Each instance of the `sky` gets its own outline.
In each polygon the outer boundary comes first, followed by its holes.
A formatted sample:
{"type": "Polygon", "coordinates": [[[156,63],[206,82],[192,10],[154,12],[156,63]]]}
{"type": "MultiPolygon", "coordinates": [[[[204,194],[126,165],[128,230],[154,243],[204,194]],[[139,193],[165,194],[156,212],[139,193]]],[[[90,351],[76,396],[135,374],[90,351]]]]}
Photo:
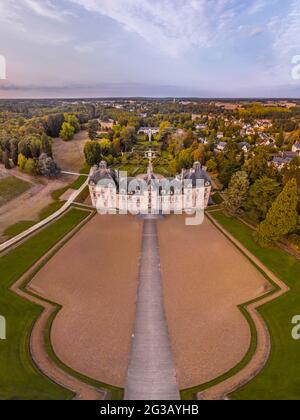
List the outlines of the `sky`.
{"type": "Polygon", "coordinates": [[[111,96],[220,97],[300,97],[300,0],[45,0],[0,0],[0,98],[21,97],[107,97],[111,96]],[[4,63],[6,63],[5,80],[3,79],[4,63]]]}

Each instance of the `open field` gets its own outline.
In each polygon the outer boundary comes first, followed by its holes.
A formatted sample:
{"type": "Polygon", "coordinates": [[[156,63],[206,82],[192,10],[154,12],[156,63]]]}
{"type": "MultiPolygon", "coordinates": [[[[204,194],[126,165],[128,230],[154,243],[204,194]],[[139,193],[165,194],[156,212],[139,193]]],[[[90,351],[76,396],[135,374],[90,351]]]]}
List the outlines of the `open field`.
{"type": "Polygon", "coordinates": [[[29,190],[11,200],[0,208],[0,243],[18,234],[32,226],[39,221],[58,210],[64,204],[59,200],[59,196],[65,192],[67,187],[77,189],[79,181],[82,182],[87,178],[80,178],[74,182],[74,185],[70,183],[74,180],[73,176],[63,175],[57,179],[51,180],[40,178],[30,177],[26,174],[20,173],[16,170],[12,170],[8,172],[11,173],[22,182],[26,182],[32,185],[29,190]]]}
{"type": "Polygon", "coordinates": [[[27,192],[16,198],[0,208],[0,241],[4,241],[5,239],[4,231],[9,227],[17,223],[25,221],[30,221],[34,222],[40,219],[40,213],[46,208],[53,203],[52,193],[57,190],[62,188],[70,182],[70,178],[61,178],[49,181],[45,181],[45,184],[36,184],[27,192]]]}
{"type": "Polygon", "coordinates": [[[265,368],[254,380],[237,392],[232,395],[233,399],[256,400],[283,400],[300,399],[299,382],[300,370],[299,366],[300,354],[300,347],[299,342],[292,339],[291,332],[292,326],[291,321],[294,316],[299,314],[300,278],[300,262],[283,251],[277,248],[267,249],[263,249],[257,246],[252,237],[252,230],[238,220],[226,217],[222,212],[212,214],[215,219],[259,259],[276,275],[290,287],[290,292],[278,299],[261,307],[259,311],[263,316],[268,326],[272,339],[272,351],[271,356],[265,368]]]}
{"type": "Polygon", "coordinates": [[[61,305],[62,309],[54,321],[51,332],[51,339],[54,351],[61,361],[72,369],[93,379],[119,387],[124,387],[126,378],[135,311],[136,292],[141,241],[142,221],[134,217],[122,216],[101,216],[97,215],[72,239],[68,242],[36,276],[31,282],[30,287],[36,293],[61,305]]]}
{"type": "Polygon", "coordinates": [[[64,171],[79,172],[82,168],[84,166],[85,160],[83,151],[85,143],[90,140],[86,131],[82,131],[76,135],[71,141],[66,142],[59,138],[53,140],[53,156],[56,162],[60,168],[64,171]]]}
{"type": "Polygon", "coordinates": [[[206,219],[202,226],[190,227],[185,226],[185,217],[172,216],[158,223],[159,240],[167,317],[180,389],[190,388],[211,381],[225,373],[238,364],[247,353],[251,342],[251,335],[249,324],[237,306],[261,295],[269,286],[266,280],[242,254],[206,219]]]}
{"type": "Polygon", "coordinates": [[[0,206],[1,206],[7,203],[25,192],[30,189],[32,185],[29,183],[13,176],[9,176],[1,178],[0,179],[0,206]]]}
{"type": "Polygon", "coordinates": [[[0,341],[0,399],[35,399],[69,399],[73,397],[72,393],[56,385],[44,376],[40,372],[34,365],[29,354],[29,340],[31,330],[36,320],[41,314],[42,309],[38,306],[23,299],[10,291],[10,287],[36,262],[61,239],[87,217],[87,212],[73,209],[57,221],[49,226],[8,253],[0,257],[0,271],[1,275],[0,288],[0,302],[1,314],[7,319],[7,341],[0,341]]]}

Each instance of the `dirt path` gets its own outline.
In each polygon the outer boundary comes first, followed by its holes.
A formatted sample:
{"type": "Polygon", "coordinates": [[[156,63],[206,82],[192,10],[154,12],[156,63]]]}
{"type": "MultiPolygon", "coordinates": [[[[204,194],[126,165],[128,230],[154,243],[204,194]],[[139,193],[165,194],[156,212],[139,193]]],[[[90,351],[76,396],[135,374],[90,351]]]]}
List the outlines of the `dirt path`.
{"type": "Polygon", "coordinates": [[[85,143],[90,140],[86,131],[82,131],[76,135],[71,141],[66,142],[58,138],[53,140],[53,156],[56,162],[61,169],[61,170],[66,171],[79,172],[84,165],[85,160],[83,151],[85,143]]]}
{"type": "Polygon", "coordinates": [[[6,228],[21,221],[37,221],[39,213],[53,201],[51,196],[52,192],[68,185],[74,178],[70,176],[63,176],[54,180],[48,180],[44,178],[36,178],[23,174],[16,170],[11,170],[9,174],[17,177],[31,183],[32,184],[32,188],[23,194],[12,200],[3,206],[0,207],[0,243],[4,242],[5,238],[3,234],[6,228]]]}
{"type": "Polygon", "coordinates": [[[134,319],[137,288],[138,270],[142,232],[142,221],[130,216],[101,216],[97,215],[71,240],[61,249],[37,275],[30,284],[30,288],[38,295],[58,303],[63,307],[54,321],[51,334],[51,339],[55,353],[67,365],[79,372],[99,381],[120,387],[125,387],[134,319]]]}
{"type": "Polygon", "coordinates": [[[167,317],[180,389],[190,388],[210,381],[222,375],[238,364],[246,354],[250,346],[251,334],[248,323],[238,308],[239,305],[263,294],[268,288],[268,284],[265,279],[239,251],[206,219],[203,225],[194,227],[185,226],[184,217],[172,216],[158,223],[159,240],[161,252],[161,263],[164,286],[167,317]]]}

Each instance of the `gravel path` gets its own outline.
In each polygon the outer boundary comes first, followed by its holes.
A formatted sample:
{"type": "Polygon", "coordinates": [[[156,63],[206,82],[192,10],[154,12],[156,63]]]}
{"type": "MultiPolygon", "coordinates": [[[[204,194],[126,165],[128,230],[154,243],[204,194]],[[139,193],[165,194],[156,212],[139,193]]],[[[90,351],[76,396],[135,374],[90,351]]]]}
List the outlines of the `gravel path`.
{"type": "Polygon", "coordinates": [[[127,384],[125,392],[125,400],[180,400],[176,377],[165,314],[161,279],[160,272],[160,260],[158,244],[156,220],[150,216],[144,222],[141,260],[140,267],[138,297],[134,333],[128,375],[127,384]]]}

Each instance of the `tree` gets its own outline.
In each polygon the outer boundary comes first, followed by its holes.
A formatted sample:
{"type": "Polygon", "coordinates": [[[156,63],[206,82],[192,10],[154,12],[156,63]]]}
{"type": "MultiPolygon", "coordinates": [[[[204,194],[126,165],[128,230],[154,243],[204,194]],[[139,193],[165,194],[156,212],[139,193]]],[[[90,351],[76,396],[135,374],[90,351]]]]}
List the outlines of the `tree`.
{"type": "Polygon", "coordinates": [[[177,172],[181,172],[183,168],[184,169],[188,169],[192,167],[193,163],[193,159],[192,154],[190,149],[187,149],[180,151],[176,158],[176,168],[177,172]]]}
{"type": "Polygon", "coordinates": [[[32,158],[38,158],[40,156],[41,152],[41,141],[39,139],[33,138],[30,142],[30,149],[32,158]]]}
{"type": "Polygon", "coordinates": [[[229,185],[228,191],[227,198],[225,202],[225,207],[228,212],[233,215],[236,215],[243,205],[245,203],[249,189],[249,181],[247,173],[243,172],[244,171],[240,171],[233,175],[229,185]]]}
{"type": "Polygon", "coordinates": [[[293,159],[291,163],[283,168],[281,172],[282,177],[284,185],[290,180],[292,179],[296,179],[298,187],[298,190],[300,190],[300,157],[297,157],[293,159]]]}
{"type": "Polygon", "coordinates": [[[226,159],[219,174],[218,178],[225,188],[227,188],[233,175],[240,169],[240,167],[239,163],[234,160],[228,160],[226,159]]]}
{"type": "Polygon", "coordinates": [[[46,177],[51,178],[58,176],[60,172],[60,170],[52,158],[43,153],[44,154],[41,154],[38,160],[38,172],[42,175],[46,177]]]}
{"type": "Polygon", "coordinates": [[[88,133],[89,137],[92,141],[96,140],[98,134],[99,126],[99,122],[96,120],[91,120],[93,121],[89,121],[88,126],[88,133]]]}
{"type": "Polygon", "coordinates": [[[206,163],[205,162],[205,157],[206,153],[205,152],[205,146],[202,144],[201,143],[193,153],[192,156],[193,156],[193,160],[194,162],[198,161],[202,164],[206,163]]]}
{"type": "Polygon", "coordinates": [[[24,171],[29,175],[37,175],[37,165],[35,160],[30,158],[30,159],[27,160],[25,164],[24,171]]]}
{"type": "Polygon", "coordinates": [[[52,114],[47,117],[45,125],[46,132],[50,137],[54,138],[58,137],[65,119],[64,120],[64,115],[60,113],[61,114],[52,114]]]}
{"type": "Polygon", "coordinates": [[[90,166],[99,165],[100,161],[102,160],[102,156],[101,147],[99,143],[95,141],[90,141],[85,144],[84,151],[86,161],[90,166]]]}
{"type": "Polygon", "coordinates": [[[9,156],[9,154],[7,150],[6,149],[3,153],[3,162],[6,169],[11,169],[10,161],[9,156]]]}
{"type": "Polygon", "coordinates": [[[207,171],[210,172],[215,172],[217,169],[217,165],[216,161],[212,158],[207,162],[207,171]]]}
{"type": "Polygon", "coordinates": [[[19,165],[18,164],[18,140],[16,139],[11,139],[10,144],[10,150],[11,158],[15,166],[19,165]]]}
{"type": "Polygon", "coordinates": [[[110,141],[106,139],[102,139],[100,142],[101,154],[104,156],[108,156],[112,151],[112,145],[110,141]]]}
{"type": "Polygon", "coordinates": [[[281,190],[280,185],[276,180],[264,176],[256,181],[250,188],[246,207],[250,215],[253,220],[261,221],[265,220],[267,214],[276,198],[279,194],[281,190]]]}
{"type": "Polygon", "coordinates": [[[62,126],[61,130],[59,134],[60,138],[61,138],[65,141],[69,141],[69,140],[73,139],[73,138],[75,134],[75,129],[70,123],[66,122],[64,122],[62,126]]]}
{"type": "Polygon", "coordinates": [[[30,140],[28,139],[22,139],[19,143],[18,148],[18,152],[25,156],[26,160],[27,159],[32,157],[31,150],[30,140]]]}
{"type": "Polygon", "coordinates": [[[298,220],[297,205],[298,201],[297,184],[295,179],[288,182],[273,204],[267,215],[266,219],[260,224],[256,233],[255,237],[259,245],[263,247],[267,247],[272,245],[279,240],[285,235],[295,230],[297,225],[298,220]]]}
{"type": "Polygon", "coordinates": [[[47,136],[46,132],[45,134],[44,132],[41,138],[41,153],[45,153],[46,154],[50,157],[52,157],[52,141],[51,137],[47,136]]]}
{"type": "Polygon", "coordinates": [[[276,140],[276,144],[279,148],[283,146],[285,141],[284,131],[282,127],[281,128],[280,133],[278,135],[276,140]]]}
{"type": "Polygon", "coordinates": [[[78,119],[75,115],[71,114],[64,114],[65,122],[69,123],[74,129],[76,134],[77,133],[80,131],[81,127],[78,119]]]}
{"type": "Polygon", "coordinates": [[[20,171],[23,171],[27,162],[27,159],[21,152],[18,156],[18,166],[20,171]]]}
{"type": "Polygon", "coordinates": [[[252,183],[256,181],[258,179],[264,176],[268,176],[271,175],[271,171],[272,171],[268,164],[268,157],[267,153],[263,150],[259,150],[257,154],[251,158],[246,161],[243,167],[243,170],[248,173],[249,178],[252,183]]]}
{"type": "Polygon", "coordinates": [[[131,126],[127,127],[124,127],[121,132],[120,137],[121,137],[121,141],[123,148],[124,151],[126,152],[130,151],[133,146],[137,141],[136,131],[134,127],[129,127],[131,126]]]}
{"type": "Polygon", "coordinates": [[[196,139],[195,140],[195,136],[192,130],[188,130],[184,135],[183,144],[186,149],[192,146],[192,145],[196,139]]]}
{"type": "Polygon", "coordinates": [[[160,124],[159,133],[159,139],[163,144],[162,148],[165,150],[167,149],[169,137],[172,129],[172,126],[170,122],[169,121],[165,121],[160,124]]]}

